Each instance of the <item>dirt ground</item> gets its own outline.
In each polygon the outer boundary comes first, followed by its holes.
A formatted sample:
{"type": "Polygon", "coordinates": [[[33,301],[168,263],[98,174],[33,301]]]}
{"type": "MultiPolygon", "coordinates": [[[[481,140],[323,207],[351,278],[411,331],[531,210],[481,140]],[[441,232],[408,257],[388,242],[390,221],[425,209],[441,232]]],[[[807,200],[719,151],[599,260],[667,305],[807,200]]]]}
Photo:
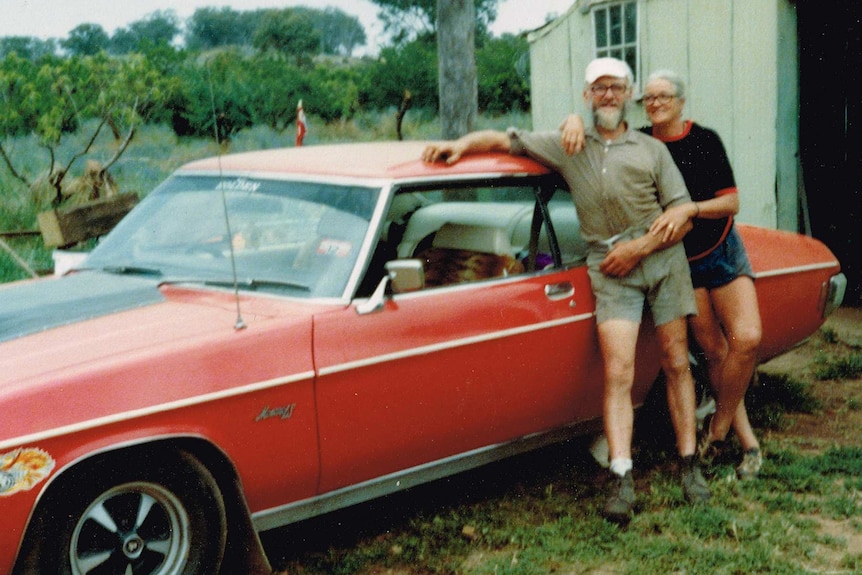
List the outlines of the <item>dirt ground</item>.
{"type": "MultiPolygon", "coordinates": [[[[817,381],[811,388],[814,394],[822,403],[822,409],[814,414],[793,414],[790,418],[791,424],[778,431],[769,431],[765,438],[779,444],[792,445],[798,449],[815,453],[821,452],[832,446],[862,446],[862,378],[837,381],[817,381]]],[[[762,365],[758,371],[762,373],[779,373],[805,380],[816,379],[813,373],[819,356],[828,355],[862,349],[862,308],[839,308],[826,322],[820,333],[796,348],[762,365]],[[824,341],[823,333],[835,334],[831,341],[824,341]]],[[[831,521],[824,518],[817,518],[824,534],[842,538],[847,542],[847,554],[862,555],[862,534],[845,521],[831,521]]]]}
{"type": "MultiPolygon", "coordinates": [[[[779,431],[771,431],[769,437],[794,443],[798,448],[818,451],[833,445],[861,445],[860,433],[862,424],[862,378],[838,381],[819,381],[811,387],[815,395],[822,403],[823,410],[815,414],[793,414],[792,425],[779,431]]],[[[835,333],[833,342],[825,342],[822,335],[816,335],[800,346],[760,366],[759,372],[780,373],[805,380],[816,379],[813,374],[818,356],[833,355],[842,351],[862,348],[862,308],[841,308],[828,318],[821,332],[835,333]]]]}

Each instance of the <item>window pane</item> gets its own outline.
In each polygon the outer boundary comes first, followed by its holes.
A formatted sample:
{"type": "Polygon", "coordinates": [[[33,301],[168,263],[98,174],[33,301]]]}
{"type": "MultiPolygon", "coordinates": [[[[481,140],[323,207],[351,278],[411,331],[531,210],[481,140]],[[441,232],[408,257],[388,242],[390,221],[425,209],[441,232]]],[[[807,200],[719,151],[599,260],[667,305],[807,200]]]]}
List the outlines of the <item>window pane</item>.
{"type": "Polygon", "coordinates": [[[610,7],[609,6],[610,29],[610,43],[613,45],[619,45],[623,43],[622,29],[623,25],[622,20],[622,5],[615,5],[610,7]]]}
{"type": "Polygon", "coordinates": [[[625,28],[625,43],[631,43],[636,42],[637,11],[635,2],[629,2],[624,7],[624,16],[625,20],[624,24],[625,28]]]}
{"type": "Polygon", "coordinates": [[[636,56],[636,49],[633,45],[625,49],[625,55],[624,60],[628,63],[632,70],[637,70],[636,61],[637,57],[636,56]]]}
{"type": "Polygon", "coordinates": [[[618,48],[615,48],[610,51],[610,56],[617,59],[623,59],[623,56],[622,49],[618,48]]]}
{"type": "Polygon", "coordinates": [[[595,11],[595,28],[596,48],[606,47],[608,45],[607,22],[607,10],[602,9],[595,11]]]}

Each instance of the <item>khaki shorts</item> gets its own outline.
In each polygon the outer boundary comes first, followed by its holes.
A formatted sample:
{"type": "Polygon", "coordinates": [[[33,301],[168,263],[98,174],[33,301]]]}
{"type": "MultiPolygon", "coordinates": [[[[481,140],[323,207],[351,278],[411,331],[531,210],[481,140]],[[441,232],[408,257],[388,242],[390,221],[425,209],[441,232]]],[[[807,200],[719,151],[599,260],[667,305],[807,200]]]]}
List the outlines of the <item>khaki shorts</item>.
{"type": "Polygon", "coordinates": [[[587,259],[589,274],[596,299],[596,316],[598,324],[615,318],[640,323],[644,310],[644,305],[648,303],[655,325],[660,325],[697,313],[689,267],[682,244],[677,244],[669,248],[655,252],[643,260],[625,278],[613,278],[605,276],[598,269],[606,254],[600,251],[591,251],[587,259]]]}

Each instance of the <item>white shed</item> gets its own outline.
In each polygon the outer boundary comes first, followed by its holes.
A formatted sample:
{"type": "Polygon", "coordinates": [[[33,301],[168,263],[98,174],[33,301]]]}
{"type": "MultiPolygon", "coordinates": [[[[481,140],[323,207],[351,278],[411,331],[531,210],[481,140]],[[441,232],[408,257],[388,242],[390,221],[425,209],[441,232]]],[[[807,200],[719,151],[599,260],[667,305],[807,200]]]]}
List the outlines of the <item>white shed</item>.
{"type": "MultiPolygon", "coordinates": [[[[567,13],[529,35],[530,46],[533,128],[538,130],[557,128],[568,112],[588,113],[582,97],[584,68],[593,57],[609,55],[628,60],[636,76],[636,99],[649,72],[660,69],[674,69],[689,85],[685,116],[717,131],[727,148],[740,192],[740,222],[775,228],[798,230],[800,213],[799,124],[799,92],[796,7],[792,0],[575,0],[567,13]]],[[[635,128],[646,124],[642,107],[636,102],[629,118],[635,128]]]]}

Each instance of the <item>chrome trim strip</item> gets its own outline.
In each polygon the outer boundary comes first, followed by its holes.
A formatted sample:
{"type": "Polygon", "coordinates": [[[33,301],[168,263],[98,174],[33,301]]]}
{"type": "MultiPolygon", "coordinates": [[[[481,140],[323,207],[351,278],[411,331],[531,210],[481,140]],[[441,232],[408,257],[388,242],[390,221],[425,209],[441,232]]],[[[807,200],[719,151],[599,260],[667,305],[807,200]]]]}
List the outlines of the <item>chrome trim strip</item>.
{"type": "Polygon", "coordinates": [[[471,337],[462,338],[377,356],[344,363],[319,369],[320,376],[324,376],[393,361],[478,343],[490,341],[556,327],[572,323],[588,320],[594,317],[594,311],[568,318],[523,326],[471,337]]]}
{"type": "Polygon", "coordinates": [[[485,465],[509,457],[517,455],[592,432],[600,430],[601,419],[595,419],[525,436],[511,441],[491,445],[386,475],[357,484],[285,505],[252,513],[252,520],[257,531],[265,531],[367,501],[485,465]]]}
{"type": "Polygon", "coordinates": [[[392,178],[379,177],[324,175],[312,173],[283,172],[273,171],[231,170],[220,173],[216,171],[179,168],[171,176],[194,177],[213,177],[232,178],[236,177],[261,180],[316,183],[342,185],[367,187],[371,188],[382,187],[390,182],[392,178]]]}
{"type": "Polygon", "coordinates": [[[181,167],[171,175],[187,177],[241,177],[253,179],[263,179],[283,181],[296,181],[314,183],[328,183],[342,185],[372,187],[397,186],[398,188],[422,185],[446,184],[451,182],[464,183],[468,184],[477,181],[502,178],[539,178],[546,177],[551,173],[509,172],[504,171],[446,174],[430,174],[402,177],[387,177],[355,175],[329,175],[314,173],[305,173],[270,171],[232,170],[223,172],[185,168],[181,167]]]}
{"type": "Polygon", "coordinates": [[[196,396],[159,405],[115,414],[42,431],[28,435],[16,437],[0,441],[0,451],[26,444],[33,444],[62,435],[70,434],[125,421],[202,404],[240,395],[264,390],[305,380],[313,379],[315,375],[313,370],[292,375],[212,393],[196,396]]]}
{"type": "Polygon", "coordinates": [[[779,269],[763,272],[755,273],[755,279],[762,278],[779,276],[818,270],[835,267],[837,268],[840,264],[836,261],[831,262],[814,264],[779,269]]]}

